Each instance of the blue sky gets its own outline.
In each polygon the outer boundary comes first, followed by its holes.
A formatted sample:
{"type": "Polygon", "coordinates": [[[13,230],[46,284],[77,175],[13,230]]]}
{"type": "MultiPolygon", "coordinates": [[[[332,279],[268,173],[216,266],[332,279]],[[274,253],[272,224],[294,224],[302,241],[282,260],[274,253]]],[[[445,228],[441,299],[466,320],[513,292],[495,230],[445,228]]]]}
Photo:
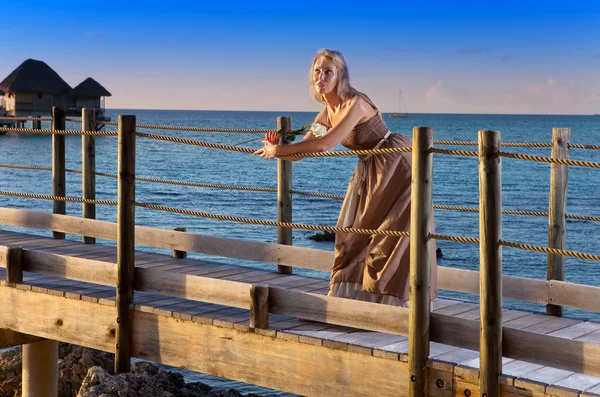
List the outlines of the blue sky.
{"type": "Polygon", "coordinates": [[[398,111],[398,89],[402,89],[408,112],[578,114],[600,113],[600,1],[428,1],[279,1],[98,1],[10,1],[0,2],[3,19],[3,35],[0,62],[0,79],[6,76],[27,58],[44,60],[73,87],[89,76],[95,78],[114,95],[105,101],[108,108],[316,111],[321,107],[309,96],[307,77],[312,56],[318,49],[326,47],[340,50],[349,62],[352,85],[370,96],[383,111],[398,111]]]}

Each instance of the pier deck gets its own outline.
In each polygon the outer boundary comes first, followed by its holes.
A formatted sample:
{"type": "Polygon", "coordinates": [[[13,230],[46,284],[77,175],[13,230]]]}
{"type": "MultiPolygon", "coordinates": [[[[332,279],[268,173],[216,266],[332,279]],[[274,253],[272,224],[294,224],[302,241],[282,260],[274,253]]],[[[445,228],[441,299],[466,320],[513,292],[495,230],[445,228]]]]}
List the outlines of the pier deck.
{"type": "MultiPolygon", "coordinates": [[[[406,361],[408,353],[408,341],[406,337],[314,322],[301,321],[296,318],[271,314],[269,328],[260,331],[263,335],[291,342],[313,345],[386,359],[406,361]]],[[[326,294],[328,286],[327,280],[296,275],[286,275],[259,269],[222,264],[205,260],[189,259],[176,259],[164,254],[135,251],[135,267],[155,270],[280,287],[292,290],[326,294]]],[[[600,378],[508,358],[504,358],[501,382],[522,390],[529,396],[589,396],[600,395],[600,378]]],[[[150,293],[136,291],[134,299],[135,309],[142,312],[241,331],[249,332],[249,311],[236,308],[150,293]]],[[[503,312],[503,326],[557,337],[600,344],[600,324],[506,308],[503,312]]],[[[468,395],[463,391],[478,382],[479,352],[431,342],[430,349],[430,367],[453,374],[435,395],[468,395]]],[[[25,249],[110,262],[116,262],[116,248],[97,245],[85,245],[78,242],[5,231],[0,231],[0,246],[19,246],[25,249]]],[[[113,306],[115,301],[115,288],[52,276],[25,272],[23,283],[31,286],[33,291],[62,296],[66,298],[113,306]]],[[[433,312],[470,320],[479,320],[479,304],[465,301],[437,298],[433,303],[433,312]]],[[[0,277],[5,278],[5,269],[0,267],[0,277]]]]}

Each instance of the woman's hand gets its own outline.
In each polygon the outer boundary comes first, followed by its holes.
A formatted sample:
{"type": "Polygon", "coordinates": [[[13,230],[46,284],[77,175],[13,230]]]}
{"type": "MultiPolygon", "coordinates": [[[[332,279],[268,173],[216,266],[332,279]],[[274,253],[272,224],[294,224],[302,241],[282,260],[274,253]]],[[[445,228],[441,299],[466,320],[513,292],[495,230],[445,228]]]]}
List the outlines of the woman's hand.
{"type": "Polygon", "coordinates": [[[266,139],[262,142],[264,143],[264,147],[254,152],[253,154],[269,159],[274,159],[277,155],[277,151],[278,145],[270,142],[266,139]]]}
{"type": "Polygon", "coordinates": [[[277,131],[268,131],[265,136],[265,140],[273,144],[278,144],[279,142],[279,137],[277,131]]]}

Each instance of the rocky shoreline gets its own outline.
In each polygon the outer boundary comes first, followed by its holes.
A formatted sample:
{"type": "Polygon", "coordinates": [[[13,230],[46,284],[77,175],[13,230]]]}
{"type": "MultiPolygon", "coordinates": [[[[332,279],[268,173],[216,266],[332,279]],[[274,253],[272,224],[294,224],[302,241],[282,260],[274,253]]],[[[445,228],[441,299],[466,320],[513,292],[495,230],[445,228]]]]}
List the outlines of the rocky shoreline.
{"type": "MultiPolygon", "coordinates": [[[[114,355],[91,349],[64,343],[59,343],[59,382],[58,397],[221,397],[245,397],[240,393],[233,389],[228,391],[218,390],[199,382],[186,383],[182,375],[165,369],[149,362],[137,362],[132,365],[132,372],[125,374],[115,375],[112,371],[114,363],[114,355]]],[[[16,397],[21,396],[21,371],[22,367],[21,354],[21,347],[0,353],[0,397],[16,397]]],[[[255,394],[249,394],[246,397],[261,397],[255,394]]]]}

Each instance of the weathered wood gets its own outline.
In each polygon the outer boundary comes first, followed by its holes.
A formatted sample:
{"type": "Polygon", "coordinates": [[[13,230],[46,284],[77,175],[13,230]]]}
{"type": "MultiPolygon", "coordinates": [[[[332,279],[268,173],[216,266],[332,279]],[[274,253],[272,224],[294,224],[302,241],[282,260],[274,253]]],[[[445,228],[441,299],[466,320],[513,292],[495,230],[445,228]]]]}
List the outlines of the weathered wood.
{"type": "Polygon", "coordinates": [[[7,261],[6,280],[8,284],[13,286],[18,283],[23,283],[23,252],[22,248],[18,247],[9,247],[7,251],[7,261]]]}
{"type": "Polygon", "coordinates": [[[413,127],[411,203],[410,246],[410,259],[409,350],[409,396],[414,397],[425,397],[427,388],[426,365],[429,353],[430,291],[431,241],[428,237],[430,233],[433,220],[432,189],[433,154],[431,150],[433,143],[433,129],[426,127],[413,127]]]}
{"type": "MultiPolygon", "coordinates": [[[[567,185],[568,187],[568,165],[556,164],[552,163],[550,173],[550,193],[548,227],[548,245],[550,248],[565,249],[566,239],[567,185]]],[[[570,128],[553,128],[552,133],[552,158],[557,159],[569,159],[570,128]]],[[[561,255],[548,254],[547,275],[547,280],[555,280],[564,281],[564,271],[565,257],[561,255]]],[[[546,313],[549,315],[562,316],[564,309],[560,306],[550,304],[546,306],[546,313]]]]}
{"type": "Polygon", "coordinates": [[[253,329],[258,328],[266,329],[269,325],[269,286],[265,285],[252,285],[250,291],[250,318],[249,327],[253,329]]]}
{"type": "MultiPolygon", "coordinates": [[[[135,231],[136,244],[145,245],[168,249],[202,253],[211,255],[251,260],[266,263],[287,265],[316,270],[329,271],[333,258],[333,253],[328,251],[226,238],[208,236],[192,233],[177,233],[172,231],[136,226],[135,231]]],[[[600,287],[565,282],[538,280],[504,275],[502,285],[504,298],[544,304],[550,302],[557,305],[566,306],[587,310],[600,311],[600,302],[597,298],[600,287]]],[[[86,235],[109,240],[117,240],[117,225],[111,222],[40,212],[4,208],[0,208],[0,224],[66,232],[70,234],[86,235]]],[[[440,289],[478,294],[479,273],[474,271],[438,266],[438,279],[440,289]]],[[[0,267],[6,267],[5,258],[0,247],[0,267]]]]}
{"type": "Polygon", "coordinates": [[[408,309],[404,308],[361,301],[350,300],[341,298],[287,290],[282,288],[269,287],[269,311],[275,314],[286,315],[311,320],[381,332],[403,335],[408,335],[408,309]]]}
{"type": "Polygon", "coordinates": [[[54,340],[45,340],[35,343],[24,345],[22,349],[22,397],[58,397],[58,342],[54,340]]]}
{"type": "MultiPolygon", "coordinates": [[[[287,160],[277,159],[278,183],[278,222],[292,222],[292,197],[291,193],[292,185],[292,162],[287,160]]],[[[292,236],[293,230],[290,228],[278,227],[278,244],[288,245],[292,245],[292,236]]],[[[292,121],[291,117],[277,117],[277,130],[288,132],[292,130],[292,121]]],[[[278,265],[278,272],[282,274],[292,274],[292,268],[291,266],[278,265]]],[[[288,143],[282,136],[279,143],[284,144],[288,143]]]]}
{"type": "MultiPolygon", "coordinates": [[[[96,196],[96,177],[95,173],[96,169],[95,162],[95,137],[88,135],[82,135],[82,198],[87,199],[95,200],[96,196]]],[[[84,108],[82,111],[82,131],[96,131],[95,109],[84,108]]],[[[82,218],[96,219],[96,206],[92,203],[82,203],[82,218]]],[[[83,236],[83,244],[95,244],[95,238],[87,236],[83,236]]]]}
{"type": "Polygon", "coordinates": [[[10,307],[13,313],[20,313],[15,316],[0,316],[0,328],[5,328],[35,336],[72,343],[78,345],[106,351],[114,353],[115,325],[114,308],[78,300],[66,299],[62,296],[55,296],[48,294],[13,288],[0,288],[0,301],[6,307],[10,307]]]}
{"type": "Polygon", "coordinates": [[[500,243],[502,235],[502,200],[500,148],[500,135],[499,131],[480,130],[478,142],[479,150],[479,194],[480,216],[480,342],[480,363],[481,375],[479,380],[482,396],[493,397],[500,397],[500,392],[498,377],[502,372],[502,247],[500,243]]]}
{"type": "MultiPolygon", "coordinates": [[[[65,159],[65,135],[53,134],[52,139],[52,194],[56,196],[66,197],[66,182],[65,159]]],[[[64,109],[54,106],[52,109],[52,130],[65,130],[65,114],[64,109]]],[[[53,203],[53,214],[66,214],[66,201],[55,201],[53,203]]],[[[65,239],[65,234],[53,230],[53,238],[58,239],[65,239]]]]}
{"type": "Polygon", "coordinates": [[[6,329],[0,329],[0,349],[4,349],[21,345],[37,342],[44,340],[44,339],[36,336],[13,331],[6,329]]]}
{"type": "MultiPolygon", "coordinates": [[[[177,250],[173,250],[173,257],[176,258],[180,259],[188,257],[187,256],[187,252],[185,251],[177,250]]],[[[186,232],[186,227],[173,227],[173,231],[180,232],[186,232]]]]}
{"type": "Polygon", "coordinates": [[[135,289],[140,291],[164,294],[181,298],[208,302],[216,304],[220,304],[243,309],[250,309],[250,303],[249,293],[251,285],[239,282],[182,274],[150,269],[135,268],[135,289]]]}
{"type": "Polygon", "coordinates": [[[131,344],[131,319],[130,306],[133,302],[134,280],[134,258],[135,224],[134,210],[135,194],[135,131],[136,117],[120,115],[118,121],[118,216],[117,249],[118,278],[116,290],[117,322],[116,336],[115,373],[121,373],[130,372],[131,344]]]}

